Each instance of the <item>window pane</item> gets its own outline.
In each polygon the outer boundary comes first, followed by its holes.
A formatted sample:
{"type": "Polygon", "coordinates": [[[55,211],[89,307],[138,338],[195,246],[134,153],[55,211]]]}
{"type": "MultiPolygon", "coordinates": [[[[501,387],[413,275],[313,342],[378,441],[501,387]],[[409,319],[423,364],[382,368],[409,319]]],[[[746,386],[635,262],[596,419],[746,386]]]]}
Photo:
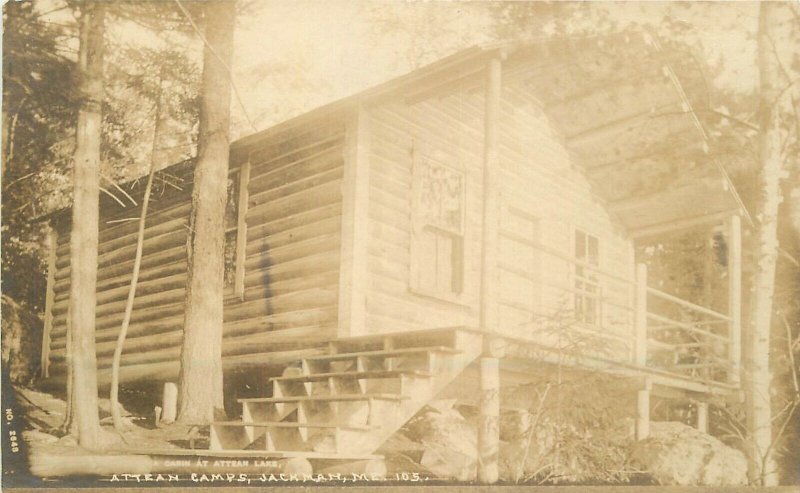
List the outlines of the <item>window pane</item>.
{"type": "Polygon", "coordinates": [[[463,291],[464,265],[464,253],[463,238],[459,236],[453,235],[451,238],[451,259],[452,271],[451,280],[452,278],[451,287],[453,293],[460,293],[463,291]]]}
{"type": "Polygon", "coordinates": [[[464,178],[462,173],[438,164],[428,162],[419,170],[419,196],[417,205],[420,217],[427,223],[451,232],[459,233],[463,231],[462,217],[463,211],[464,178]]]}
{"type": "Polygon", "coordinates": [[[237,231],[236,230],[225,233],[224,256],[224,283],[225,287],[234,285],[235,279],[236,260],[237,240],[237,231]]]}
{"type": "Polygon", "coordinates": [[[436,243],[436,254],[437,258],[436,273],[436,286],[437,290],[447,293],[453,292],[453,253],[452,248],[453,240],[448,236],[441,234],[437,234],[436,243]]]}
{"type": "Polygon", "coordinates": [[[599,266],[599,250],[598,239],[593,236],[588,236],[588,262],[595,266],[599,266]]]}
{"type": "MultiPolygon", "coordinates": [[[[577,321],[588,324],[595,325],[599,323],[600,306],[599,299],[592,295],[601,292],[597,283],[597,274],[592,270],[579,266],[575,266],[575,288],[580,291],[575,294],[575,316],[577,321]]],[[[599,267],[599,241],[597,237],[585,233],[579,230],[575,230],[575,256],[577,260],[599,267]]]]}
{"type": "Polygon", "coordinates": [[[239,198],[238,194],[239,182],[239,173],[234,173],[228,177],[227,184],[227,193],[225,215],[225,229],[236,228],[238,224],[238,204],[239,198]]]}
{"type": "Polygon", "coordinates": [[[585,260],[586,256],[586,235],[582,231],[576,230],[575,235],[575,257],[580,260],[585,260]]]}
{"type": "Polygon", "coordinates": [[[416,251],[418,258],[416,259],[419,263],[418,272],[418,277],[419,287],[431,291],[437,289],[437,245],[435,232],[429,228],[424,228],[416,241],[420,242],[416,251]]]}

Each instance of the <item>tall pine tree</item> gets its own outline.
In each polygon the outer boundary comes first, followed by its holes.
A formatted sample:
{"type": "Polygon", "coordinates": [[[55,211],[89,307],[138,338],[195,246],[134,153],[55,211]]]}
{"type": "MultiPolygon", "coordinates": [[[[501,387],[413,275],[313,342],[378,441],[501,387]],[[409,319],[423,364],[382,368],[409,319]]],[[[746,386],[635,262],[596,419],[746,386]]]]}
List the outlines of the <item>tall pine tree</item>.
{"type": "Polygon", "coordinates": [[[70,241],[69,337],[71,338],[72,394],[70,399],[72,418],[75,422],[80,445],[91,450],[102,447],[102,432],[99,421],[97,386],[97,366],[95,342],[96,282],[97,279],[100,157],[103,93],[103,53],[105,8],[102,2],[88,1],[80,5],[80,47],[78,65],[78,88],[80,100],[74,157],[72,227],[70,241]]]}
{"type": "Polygon", "coordinates": [[[232,59],[235,12],[235,1],[220,1],[205,3],[205,27],[198,152],[195,167],[190,228],[186,305],[179,388],[178,422],[194,424],[207,423],[213,420],[215,413],[223,411],[222,366],[221,355],[223,320],[224,252],[224,217],[227,191],[231,86],[230,68],[232,59]]]}

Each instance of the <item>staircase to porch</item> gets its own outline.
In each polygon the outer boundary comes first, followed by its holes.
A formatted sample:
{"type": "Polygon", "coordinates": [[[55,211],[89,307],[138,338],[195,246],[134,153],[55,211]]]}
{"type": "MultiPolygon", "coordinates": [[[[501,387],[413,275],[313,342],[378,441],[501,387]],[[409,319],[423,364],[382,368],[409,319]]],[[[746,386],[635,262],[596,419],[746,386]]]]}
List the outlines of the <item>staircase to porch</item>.
{"type": "Polygon", "coordinates": [[[282,375],[271,379],[272,396],[238,399],[242,406],[242,420],[212,423],[208,448],[213,451],[262,451],[266,454],[287,455],[323,459],[355,459],[369,457],[396,431],[437,395],[480,355],[482,347],[481,335],[452,329],[441,331],[347,338],[331,342],[326,354],[300,359],[286,367],[282,375]]]}

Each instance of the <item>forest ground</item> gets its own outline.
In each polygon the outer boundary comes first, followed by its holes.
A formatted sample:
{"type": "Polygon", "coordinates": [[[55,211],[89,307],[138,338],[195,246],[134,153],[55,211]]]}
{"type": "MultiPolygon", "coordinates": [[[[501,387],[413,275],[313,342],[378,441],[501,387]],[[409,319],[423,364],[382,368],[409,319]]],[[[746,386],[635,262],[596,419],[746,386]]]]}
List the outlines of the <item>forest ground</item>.
{"type": "MultiPolygon", "coordinates": [[[[191,448],[190,436],[197,436],[194,447],[201,449],[207,447],[207,440],[193,432],[192,427],[174,424],[156,426],[154,409],[148,407],[149,399],[134,394],[125,396],[122,414],[126,429],[122,434],[115,432],[112,423],[108,398],[99,399],[100,417],[101,423],[108,436],[115,438],[110,450],[105,455],[140,454],[144,450],[157,450],[191,448]]],[[[75,438],[60,431],[65,416],[66,401],[54,395],[23,386],[14,386],[17,413],[23,416],[22,436],[28,457],[44,458],[49,461],[58,461],[60,457],[84,455],[97,456],[98,452],[92,452],[79,447],[75,438]]],[[[416,472],[430,479],[433,475],[409,456],[414,454],[413,448],[420,447],[398,433],[388,441],[381,450],[386,459],[387,475],[416,472]]]]}

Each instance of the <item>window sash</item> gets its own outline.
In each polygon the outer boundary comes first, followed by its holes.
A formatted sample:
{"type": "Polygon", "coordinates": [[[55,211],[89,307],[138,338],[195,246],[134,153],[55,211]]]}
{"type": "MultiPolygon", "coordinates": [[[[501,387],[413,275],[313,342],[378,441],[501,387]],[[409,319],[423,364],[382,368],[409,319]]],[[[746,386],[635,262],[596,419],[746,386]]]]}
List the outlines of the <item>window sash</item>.
{"type": "MultiPolygon", "coordinates": [[[[575,318],[581,322],[592,325],[599,325],[602,318],[600,293],[601,295],[601,288],[600,282],[595,271],[580,265],[575,265],[573,275],[575,288],[588,293],[587,294],[575,293],[574,304],[575,318]],[[597,296],[590,296],[589,294],[597,294],[597,296]]],[[[577,260],[599,268],[599,241],[597,237],[576,229],[574,239],[575,256],[577,260]]]]}
{"type": "Polygon", "coordinates": [[[411,270],[410,288],[422,294],[445,299],[458,298],[464,290],[464,238],[466,198],[466,175],[463,170],[456,169],[416,154],[413,163],[412,178],[412,222],[410,272],[411,270]],[[425,183],[433,176],[437,181],[425,183]]]}
{"type": "Polygon", "coordinates": [[[243,245],[246,245],[246,225],[243,220],[246,213],[248,196],[247,189],[249,178],[249,162],[245,162],[242,166],[229,172],[227,185],[223,251],[224,261],[224,292],[226,296],[236,295],[234,296],[244,297],[244,266],[245,258],[243,245]]]}

